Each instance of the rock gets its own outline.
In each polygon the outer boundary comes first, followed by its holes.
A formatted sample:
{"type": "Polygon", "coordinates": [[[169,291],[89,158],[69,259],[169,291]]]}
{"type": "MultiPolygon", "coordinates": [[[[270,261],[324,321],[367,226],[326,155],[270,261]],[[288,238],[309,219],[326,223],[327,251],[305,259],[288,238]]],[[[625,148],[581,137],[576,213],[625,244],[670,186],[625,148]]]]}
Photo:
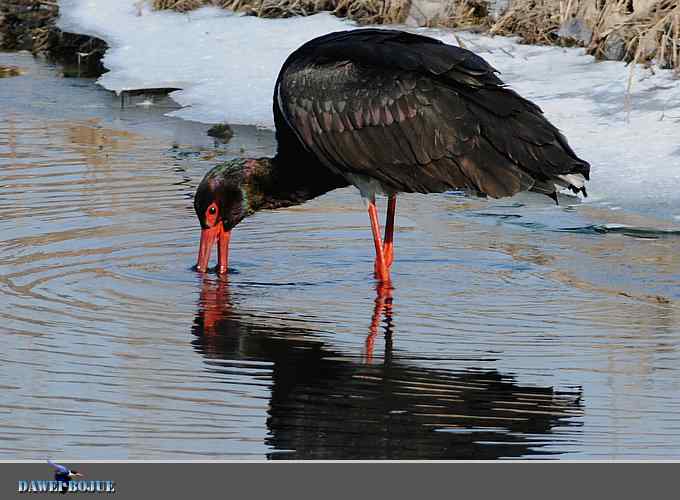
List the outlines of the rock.
{"type": "Polygon", "coordinates": [[[234,134],[232,129],[228,124],[224,123],[225,124],[217,124],[208,129],[207,134],[208,135],[222,142],[226,143],[232,138],[234,134]]]}
{"type": "Polygon", "coordinates": [[[624,58],[626,51],[626,43],[623,37],[615,32],[608,35],[604,41],[601,53],[601,57],[606,60],[621,60],[624,58]]]}
{"type": "Polygon", "coordinates": [[[583,19],[574,17],[562,24],[557,32],[558,37],[569,43],[574,43],[578,45],[587,45],[591,40],[594,31],[589,27],[583,19]]]}
{"type": "Polygon", "coordinates": [[[108,47],[104,41],[93,37],[63,32],[55,26],[59,13],[58,3],[54,2],[45,2],[41,0],[0,0],[0,50],[28,50],[35,54],[41,54],[66,65],[79,65],[79,76],[99,76],[105,71],[101,61],[104,53],[108,47]],[[78,53],[87,54],[78,60],[78,53]]]}
{"type": "Polygon", "coordinates": [[[446,4],[439,0],[412,0],[406,22],[406,24],[414,26],[425,26],[433,19],[444,16],[446,11],[446,4]]]}

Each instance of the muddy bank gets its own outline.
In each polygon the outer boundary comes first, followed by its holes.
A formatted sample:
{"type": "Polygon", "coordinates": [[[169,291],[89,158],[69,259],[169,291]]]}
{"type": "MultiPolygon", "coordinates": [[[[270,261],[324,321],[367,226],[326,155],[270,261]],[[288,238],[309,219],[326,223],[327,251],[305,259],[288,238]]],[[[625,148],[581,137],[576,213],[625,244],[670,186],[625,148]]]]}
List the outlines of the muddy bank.
{"type": "Polygon", "coordinates": [[[59,15],[59,5],[55,2],[44,0],[4,0],[0,5],[0,50],[27,50],[36,55],[42,55],[64,64],[66,68],[77,68],[77,72],[82,76],[98,76],[106,71],[101,61],[108,46],[103,40],[94,37],[65,32],[56,27],[56,21],[59,15]]]}

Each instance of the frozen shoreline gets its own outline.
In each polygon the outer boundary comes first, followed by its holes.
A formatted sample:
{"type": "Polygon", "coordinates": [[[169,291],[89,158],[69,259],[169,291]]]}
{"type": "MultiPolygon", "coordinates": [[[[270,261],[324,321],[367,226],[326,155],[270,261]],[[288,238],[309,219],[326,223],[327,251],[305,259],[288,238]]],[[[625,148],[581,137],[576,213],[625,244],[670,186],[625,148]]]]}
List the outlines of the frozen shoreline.
{"type": "MultiPolygon", "coordinates": [[[[680,84],[670,71],[650,71],[641,67],[635,68],[630,96],[627,91],[630,68],[620,61],[597,62],[581,49],[520,45],[514,39],[459,32],[459,37],[467,47],[481,55],[500,71],[503,79],[520,93],[540,105],[550,120],[563,131],[576,151],[594,166],[588,202],[645,213],[669,221],[680,221],[680,145],[677,138],[680,126],[680,84]]],[[[96,36],[105,40],[110,46],[102,62],[110,70],[97,81],[106,88],[118,92],[129,89],[171,87],[182,88],[170,96],[184,107],[168,114],[182,118],[208,123],[224,122],[272,127],[271,94],[280,65],[290,52],[307,40],[328,32],[356,28],[355,24],[326,14],[276,20],[242,16],[214,8],[204,8],[188,14],[137,8],[133,0],[110,2],[99,0],[62,0],[59,26],[65,30],[96,36]]],[[[417,31],[453,44],[459,44],[453,32],[424,28],[417,31]]]]}

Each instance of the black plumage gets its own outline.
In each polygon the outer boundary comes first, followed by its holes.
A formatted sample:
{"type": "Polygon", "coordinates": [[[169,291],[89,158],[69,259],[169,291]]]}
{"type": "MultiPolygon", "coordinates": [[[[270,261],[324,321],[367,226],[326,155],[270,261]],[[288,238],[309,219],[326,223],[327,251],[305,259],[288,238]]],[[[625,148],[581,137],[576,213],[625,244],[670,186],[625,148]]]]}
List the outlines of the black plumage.
{"type": "Polygon", "coordinates": [[[544,116],[540,108],[504,85],[490,65],[474,53],[427,37],[394,30],[363,29],[329,34],[310,41],[291,54],[282,68],[276,84],[274,103],[280,158],[308,154],[308,166],[319,162],[362,189],[373,180],[386,192],[439,192],[455,189],[463,189],[496,198],[531,189],[555,197],[555,184],[585,193],[584,182],[589,176],[589,164],[578,158],[563,136],[544,116]]]}

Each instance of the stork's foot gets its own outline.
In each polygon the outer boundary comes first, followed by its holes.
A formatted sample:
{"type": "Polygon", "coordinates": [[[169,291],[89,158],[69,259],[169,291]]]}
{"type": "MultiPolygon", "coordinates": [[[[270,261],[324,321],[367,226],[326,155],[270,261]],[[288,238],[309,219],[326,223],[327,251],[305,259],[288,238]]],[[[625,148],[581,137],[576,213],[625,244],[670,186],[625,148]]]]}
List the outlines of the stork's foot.
{"type": "Polygon", "coordinates": [[[381,281],[389,281],[389,274],[391,270],[392,265],[394,261],[394,246],[392,241],[383,243],[383,252],[384,270],[381,269],[380,264],[380,260],[377,256],[374,264],[374,268],[375,276],[381,281]],[[387,280],[381,279],[380,280],[379,276],[384,276],[387,275],[387,280]]]}
{"type": "MultiPolygon", "coordinates": [[[[384,251],[383,255],[384,261],[384,269],[381,269],[380,261],[377,257],[374,263],[374,269],[375,277],[377,278],[381,276],[387,276],[389,280],[390,273],[394,258],[393,257],[393,252],[384,251]]],[[[380,281],[385,281],[384,279],[380,281]]]]}
{"type": "Polygon", "coordinates": [[[383,263],[382,266],[380,261],[377,257],[374,266],[374,277],[379,281],[386,284],[391,282],[390,273],[390,266],[383,263]]]}

